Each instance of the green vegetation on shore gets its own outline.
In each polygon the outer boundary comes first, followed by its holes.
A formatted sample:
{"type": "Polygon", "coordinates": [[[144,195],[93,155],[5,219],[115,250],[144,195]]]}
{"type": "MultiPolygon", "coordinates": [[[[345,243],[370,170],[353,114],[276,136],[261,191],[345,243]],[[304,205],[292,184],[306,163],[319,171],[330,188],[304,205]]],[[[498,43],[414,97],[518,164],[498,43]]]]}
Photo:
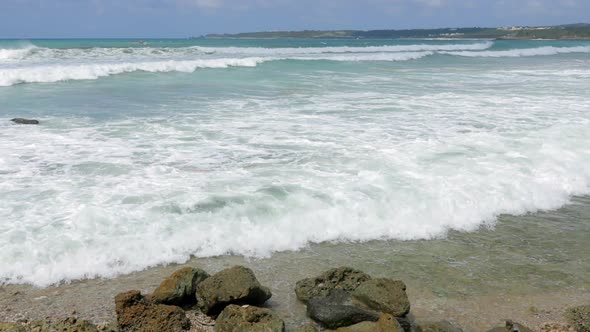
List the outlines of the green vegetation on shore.
{"type": "Polygon", "coordinates": [[[468,28],[411,29],[401,30],[370,30],[366,31],[354,30],[320,30],[286,31],[255,32],[232,34],[211,34],[199,37],[213,39],[217,38],[260,39],[290,38],[297,39],[327,39],[331,38],[354,39],[391,39],[414,38],[448,38],[461,39],[478,38],[501,39],[590,39],[590,24],[581,23],[568,25],[552,26],[528,27],[517,26],[511,27],[489,28],[474,27],[468,28]]]}

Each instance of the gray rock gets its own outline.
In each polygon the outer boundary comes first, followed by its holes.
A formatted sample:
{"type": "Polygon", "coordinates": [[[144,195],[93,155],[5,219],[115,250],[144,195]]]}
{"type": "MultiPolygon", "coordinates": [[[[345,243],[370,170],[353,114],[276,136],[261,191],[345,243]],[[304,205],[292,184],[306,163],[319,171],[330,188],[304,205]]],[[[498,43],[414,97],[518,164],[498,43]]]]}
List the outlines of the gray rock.
{"type": "Polygon", "coordinates": [[[124,293],[118,294],[115,298],[116,311],[118,327],[121,332],[130,331],[134,331],[157,332],[161,331],[172,332],[179,332],[190,328],[190,322],[182,309],[176,306],[157,304],[142,296],[139,291],[130,291],[124,293]]]}
{"type": "Polygon", "coordinates": [[[447,321],[441,321],[437,322],[429,322],[421,323],[417,326],[416,331],[417,332],[462,332],[464,331],[460,328],[455,326],[449,322],[447,321]]]}
{"type": "Polygon", "coordinates": [[[590,305],[586,305],[584,306],[580,306],[568,309],[565,315],[568,322],[571,325],[579,332],[590,332],[590,305]]]}
{"type": "Polygon", "coordinates": [[[216,320],[215,329],[216,332],[283,332],[285,329],[285,324],[279,317],[270,310],[246,305],[247,306],[228,305],[221,313],[216,320]]]}
{"type": "Polygon", "coordinates": [[[378,321],[381,313],[370,311],[359,307],[353,304],[350,294],[345,291],[340,289],[336,289],[331,292],[329,296],[321,298],[313,298],[308,301],[307,306],[307,313],[310,318],[328,328],[335,328],[348,326],[365,321],[378,321]]]}
{"type": "Polygon", "coordinates": [[[333,289],[340,289],[348,292],[352,292],[364,282],[371,279],[370,276],[361,271],[346,267],[338,268],[329,270],[317,277],[304,279],[297,282],[295,290],[298,299],[303,302],[308,302],[311,298],[328,296],[333,289]]]}
{"type": "Polygon", "coordinates": [[[390,314],[396,317],[403,317],[409,313],[410,309],[410,303],[406,293],[406,286],[402,281],[383,278],[378,279],[373,279],[362,283],[358,288],[353,291],[352,296],[358,301],[370,308],[377,311],[390,314]]]}
{"type": "Polygon", "coordinates": [[[18,124],[34,125],[38,125],[40,123],[38,120],[30,119],[19,118],[18,118],[11,119],[12,122],[18,124]]]}
{"type": "Polygon", "coordinates": [[[498,327],[488,331],[489,332],[532,332],[534,331],[526,327],[521,324],[514,322],[510,320],[507,320],[504,327],[498,327]]]}
{"type": "Polygon", "coordinates": [[[224,270],[206,279],[198,284],[196,294],[197,300],[197,304],[203,313],[210,315],[214,315],[220,312],[227,306],[231,304],[235,304],[242,305],[246,304],[253,305],[261,305],[272,296],[270,289],[261,285],[256,278],[252,270],[242,266],[237,266],[224,270]]]}
{"type": "Polygon", "coordinates": [[[198,284],[210,276],[209,274],[203,270],[197,268],[185,267],[175,272],[163,281],[150,297],[156,302],[159,303],[182,306],[195,303],[196,299],[195,295],[198,284]]]}

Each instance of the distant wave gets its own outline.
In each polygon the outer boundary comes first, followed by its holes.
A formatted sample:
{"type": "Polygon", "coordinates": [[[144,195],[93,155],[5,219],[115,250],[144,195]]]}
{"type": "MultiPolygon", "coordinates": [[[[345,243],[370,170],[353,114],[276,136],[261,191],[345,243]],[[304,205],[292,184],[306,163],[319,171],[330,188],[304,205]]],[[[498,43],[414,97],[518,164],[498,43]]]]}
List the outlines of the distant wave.
{"type": "Polygon", "coordinates": [[[403,45],[381,46],[352,47],[348,46],[338,47],[312,47],[290,48],[269,48],[247,47],[193,47],[205,53],[237,54],[278,55],[307,54],[353,53],[366,53],[389,52],[409,52],[432,51],[474,50],[484,50],[492,47],[494,43],[490,41],[481,43],[447,44],[440,45],[424,44],[403,45]]]}
{"type": "Polygon", "coordinates": [[[542,56],[570,53],[590,53],[590,46],[564,47],[545,46],[545,47],[517,49],[498,51],[481,51],[477,52],[471,51],[440,51],[439,53],[458,56],[469,57],[519,57],[542,56]]]}
{"type": "Polygon", "coordinates": [[[215,69],[233,67],[254,67],[261,63],[282,60],[301,60],[312,61],[316,60],[339,61],[404,61],[418,59],[433,54],[432,52],[405,52],[399,53],[356,54],[338,55],[328,55],[308,57],[264,57],[230,58],[191,60],[178,60],[116,63],[98,63],[55,65],[41,65],[19,68],[10,68],[0,71],[0,86],[8,86],[25,83],[47,83],[71,80],[91,80],[118,74],[140,71],[151,72],[193,72],[199,69],[211,68],[215,69]]]}
{"type": "Polygon", "coordinates": [[[25,58],[26,56],[30,54],[32,50],[36,49],[38,47],[29,42],[23,41],[16,42],[8,48],[0,48],[0,63],[8,61],[20,60],[25,58]]]}

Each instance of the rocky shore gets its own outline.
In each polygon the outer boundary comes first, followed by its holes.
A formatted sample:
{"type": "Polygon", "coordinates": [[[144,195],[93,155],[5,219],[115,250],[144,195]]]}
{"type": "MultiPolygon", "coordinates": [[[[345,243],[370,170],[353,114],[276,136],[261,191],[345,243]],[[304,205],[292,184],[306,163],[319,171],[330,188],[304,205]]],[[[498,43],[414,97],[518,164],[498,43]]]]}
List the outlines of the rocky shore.
{"type": "MultiPolygon", "coordinates": [[[[72,317],[61,319],[50,319],[0,323],[0,331],[15,332],[94,331],[191,331],[222,332],[286,332],[285,324],[280,314],[270,309],[267,302],[272,296],[271,290],[260,283],[252,270],[243,266],[235,266],[211,275],[204,270],[194,267],[181,268],[162,281],[151,294],[143,294],[136,289],[118,294],[115,298],[116,322],[97,325],[89,321],[72,317]]],[[[329,331],[346,332],[454,332],[464,331],[461,326],[452,323],[452,319],[440,321],[416,320],[412,312],[406,284],[402,281],[386,278],[376,278],[359,270],[347,266],[328,270],[321,274],[298,281],[293,292],[297,299],[306,306],[306,311],[311,323],[295,327],[295,332],[329,331]]],[[[549,323],[536,327],[529,327],[507,319],[497,326],[490,326],[487,332],[532,332],[563,332],[567,331],[590,332],[590,304],[564,309],[564,317],[567,324],[549,323]]],[[[506,317],[498,317],[499,322],[506,317]]]]}

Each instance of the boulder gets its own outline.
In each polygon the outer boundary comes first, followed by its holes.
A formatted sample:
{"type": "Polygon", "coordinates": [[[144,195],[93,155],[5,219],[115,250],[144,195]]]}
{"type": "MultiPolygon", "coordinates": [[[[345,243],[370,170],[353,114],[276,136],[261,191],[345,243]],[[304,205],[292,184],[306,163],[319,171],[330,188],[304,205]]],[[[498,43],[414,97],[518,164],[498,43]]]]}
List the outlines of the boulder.
{"type": "Polygon", "coordinates": [[[590,332],[590,305],[586,305],[584,306],[580,306],[568,309],[565,315],[568,322],[571,325],[575,328],[577,332],[590,332]]]}
{"type": "Polygon", "coordinates": [[[139,331],[154,332],[165,331],[170,332],[183,331],[190,328],[190,322],[182,309],[176,306],[157,304],[143,297],[139,291],[130,291],[124,293],[118,294],[115,298],[117,321],[120,331],[139,331]]]}
{"type": "Polygon", "coordinates": [[[307,304],[307,313],[310,318],[326,327],[331,328],[345,327],[365,321],[375,321],[379,320],[381,313],[370,311],[359,307],[353,304],[350,294],[343,290],[339,289],[334,289],[328,297],[310,299],[307,304]]]}
{"type": "Polygon", "coordinates": [[[462,332],[464,331],[460,328],[455,326],[449,322],[447,321],[441,321],[437,322],[430,322],[420,323],[416,328],[416,332],[462,332]]]}
{"type": "Polygon", "coordinates": [[[489,332],[532,332],[534,331],[526,327],[521,324],[514,322],[510,320],[507,320],[504,327],[498,327],[488,331],[489,332]]]}
{"type": "Polygon", "coordinates": [[[270,310],[247,305],[243,306],[229,305],[221,313],[216,320],[215,329],[216,332],[283,332],[285,329],[285,325],[283,321],[270,310]]]}
{"type": "Polygon", "coordinates": [[[195,295],[198,284],[210,276],[209,274],[203,270],[197,268],[185,267],[175,272],[163,281],[151,296],[151,299],[158,303],[181,306],[190,304],[194,304],[196,300],[195,295]]]}
{"type": "Polygon", "coordinates": [[[27,331],[23,325],[19,323],[0,323],[0,331],[3,332],[25,332],[27,331]]]}
{"type": "Polygon", "coordinates": [[[333,289],[340,289],[348,292],[352,292],[364,282],[371,279],[370,276],[361,271],[346,267],[342,267],[329,270],[317,277],[304,279],[297,282],[295,290],[298,299],[306,304],[311,298],[328,296],[333,289]]]}
{"type": "Polygon", "coordinates": [[[16,124],[37,125],[39,124],[39,120],[29,119],[19,118],[15,118],[10,120],[12,122],[16,124]]]}
{"type": "Polygon", "coordinates": [[[364,322],[356,324],[351,326],[339,328],[335,331],[340,332],[403,332],[403,330],[396,319],[392,315],[388,314],[383,314],[377,322],[364,322]]]}
{"type": "Polygon", "coordinates": [[[246,305],[261,305],[272,296],[270,289],[261,285],[256,278],[252,270],[242,266],[235,266],[224,270],[206,279],[198,284],[196,294],[197,304],[203,313],[210,315],[214,315],[219,313],[227,306],[231,304],[246,305]]]}
{"type": "Polygon", "coordinates": [[[410,303],[406,293],[406,286],[402,281],[382,278],[365,281],[353,291],[352,295],[354,299],[362,303],[371,309],[381,312],[390,314],[396,317],[403,317],[409,313],[410,309],[410,303]]]}

